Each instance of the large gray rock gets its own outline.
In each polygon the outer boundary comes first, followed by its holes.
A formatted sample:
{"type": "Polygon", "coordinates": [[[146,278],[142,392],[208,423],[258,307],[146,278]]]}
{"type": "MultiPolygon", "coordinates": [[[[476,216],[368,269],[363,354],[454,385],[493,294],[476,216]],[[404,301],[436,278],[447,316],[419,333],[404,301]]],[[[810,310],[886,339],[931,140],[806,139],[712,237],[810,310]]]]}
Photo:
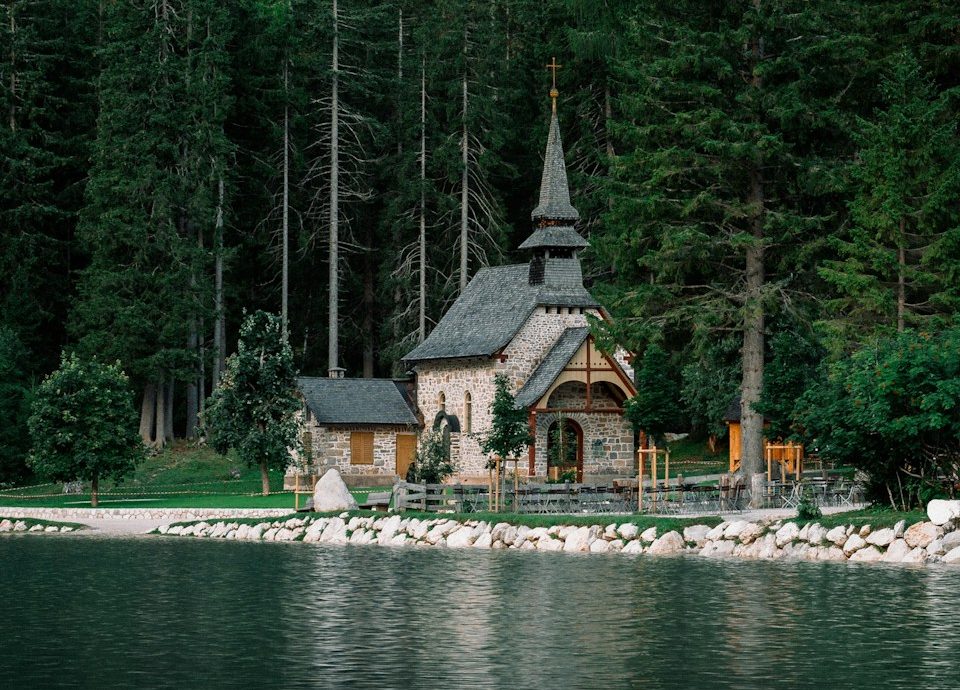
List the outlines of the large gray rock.
{"type": "Polygon", "coordinates": [[[960,516],[960,501],[954,500],[944,500],[934,499],[928,504],[927,513],[932,523],[936,525],[942,525],[951,520],[960,516]]]}
{"type": "Polygon", "coordinates": [[[960,546],[960,531],[953,531],[945,534],[942,539],[943,547],[945,551],[949,551],[958,546],[960,546]]]}
{"type": "Polygon", "coordinates": [[[886,552],[881,560],[885,562],[896,563],[901,562],[906,555],[910,552],[910,548],[902,538],[897,538],[888,547],[886,552]]]}
{"type": "Polygon", "coordinates": [[[315,487],[313,496],[314,510],[318,512],[327,512],[357,509],[357,502],[349,491],[340,474],[336,468],[331,468],[320,478],[315,487]]]}
{"type": "Polygon", "coordinates": [[[910,526],[904,533],[903,537],[907,544],[912,548],[926,548],[938,535],[938,527],[930,522],[922,522],[910,526]]]}
{"type": "Polygon", "coordinates": [[[786,544],[789,543],[798,538],[799,534],[799,529],[796,523],[788,522],[781,527],[776,533],[776,543],[778,547],[782,547],[786,544]]]}
{"type": "Polygon", "coordinates": [[[683,535],[685,541],[695,543],[699,546],[702,546],[705,541],[706,534],[710,531],[710,528],[705,525],[694,525],[684,528],[683,535]]]}
{"type": "Polygon", "coordinates": [[[764,533],[765,529],[763,525],[751,522],[740,532],[739,539],[741,543],[747,545],[752,543],[764,533]]]}
{"type": "Polygon", "coordinates": [[[677,531],[670,531],[655,540],[649,548],[649,553],[655,555],[667,555],[681,552],[684,548],[685,544],[682,536],[677,531]]]}
{"type": "Polygon", "coordinates": [[[951,563],[960,562],[960,546],[957,546],[948,552],[943,556],[942,561],[945,563],[951,563]]]}
{"type": "Polygon", "coordinates": [[[595,539],[590,536],[590,528],[586,527],[580,527],[566,535],[564,546],[564,551],[571,552],[581,552],[588,551],[590,545],[595,539]]]}
{"type": "Polygon", "coordinates": [[[849,557],[849,561],[870,562],[874,562],[880,560],[882,556],[881,552],[874,546],[870,546],[858,550],[849,557]]]}
{"type": "Polygon", "coordinates": [[[831,529],[826,533],[825,538],[829,541],[833,542],[835,546],[842,547],[845,543],[847,539],[847,528],[843,526],[838,526],[831,529]]]}
{"type": "Polygon", "coordinates": [[[894,530],[890,528],[883,528],[869,534],[866,538],[866,542],[869,544],[881,547],[891,544],[894,540],[894,530]]]}
{"type": "Polygon", "coordinates": [[[447,546],[450,548],[465,548],[472,545],[476,538],[475,530],[471,527],[463,526],[449,534],[447,538],[447,546]]]}
{"type": "Polygon", "coordinates": [[[853,534],[848,537],[842,550],[849,556],[856,551],[862,549],[866,544],[865,540],[857,534],[853,534]]]}

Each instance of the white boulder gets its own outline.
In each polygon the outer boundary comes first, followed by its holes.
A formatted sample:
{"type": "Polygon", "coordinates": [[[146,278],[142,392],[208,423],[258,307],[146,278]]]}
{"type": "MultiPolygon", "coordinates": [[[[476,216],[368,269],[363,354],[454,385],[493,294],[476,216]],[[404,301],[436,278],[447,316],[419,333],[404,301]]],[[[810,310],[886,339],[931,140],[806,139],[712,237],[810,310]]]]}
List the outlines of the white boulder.
{"type": "Polygon", "coordinates": [[[628,541],[636,538],[639,532],[637,525],[630,523],[624,523],[617,529],[617,533],[625,540],[628,541]]]}
{"type": "Polygon", "coordinates": [[[640,534],[640,538],[643,542],[650,543],[654,541],[657,537],[657,527],[653,526],[645,530],[640,534]]]}
{"type": "Polygon", "coordinates": [[[318,481],[314,489],[313,500],[314,510],[318,512],[330,512],[357,509],[357,502],[349,491],[340,474],[336,468],[330,468],[318,481]]]}
{"type": "Polygon", "coordinates": [[[649,548],[648,553],[655,555],[666,555],[678,553],[683,551],[685,544],[683,537],[677,531],[670,531],[655,540],[649,548]]]}
{"type": "Polygon", "coordinates": [[[894,531],[890,528],[883,528],[869,534],[866,538],[866,542],[869,544],[881,547],[891,544],[894,540],[894,531]]]}
{"type": "Polygon", "coordinates": [[[866,541],[857,534],[851,534],[847,539],[843,547],[843,550],[848,556],[866,546],[866,541]]]}
{"type": "Polygon", "coordinates": [[[960,500],[942,500],[936,499],[929,502],[927,509],[927,514],[931,522],[935,525],[942,525],[954,518],[960,517],[960,500]]]}
{"type": "Polygon", "coordinates": [[[901,562],[906,555],[910,552],[910,548],[902,538],[897,538],[888,547],[881,560],[885,562],[896,563],[901,562]]]}
{"type": "Polygon", "coordinates": [[[710,530],[710,528],[704,525],[694,525],[689,527],[685,527],[683,533],[684,540],[687,542],[692,542],[700,546],[705,542],[706,535],[710,530]]]}
{"type": "Polygon", "coordinates": [[[796,523],[792,522],[788,522],[781,527],[776,533],[776,545],[782,548],[785,544],[789,543],[798,538],[799,534],[799,529],[796,523]]]}
{"type": "Polygon", "coordinates": [[[945,554],[941,560],[945,563],[954,563],[960,561],[960,546],[957,546],[945,554]]]}

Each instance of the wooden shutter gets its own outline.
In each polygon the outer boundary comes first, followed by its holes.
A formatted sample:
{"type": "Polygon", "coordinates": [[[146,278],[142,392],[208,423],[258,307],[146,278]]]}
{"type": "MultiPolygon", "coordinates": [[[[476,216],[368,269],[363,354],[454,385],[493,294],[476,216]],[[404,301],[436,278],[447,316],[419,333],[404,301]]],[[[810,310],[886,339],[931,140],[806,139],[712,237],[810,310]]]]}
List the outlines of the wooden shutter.
{"type": "Polygon", "coordinates": [[[374,432],[351,432],[351,465],[374,465],[374,432]]]}

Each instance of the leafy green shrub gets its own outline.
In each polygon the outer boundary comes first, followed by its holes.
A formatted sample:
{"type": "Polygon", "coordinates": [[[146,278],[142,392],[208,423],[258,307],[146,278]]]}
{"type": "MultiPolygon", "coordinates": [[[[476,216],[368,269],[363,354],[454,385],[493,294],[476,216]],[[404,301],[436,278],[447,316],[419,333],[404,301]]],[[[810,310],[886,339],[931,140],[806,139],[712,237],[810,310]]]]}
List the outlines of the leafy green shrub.
{"type": "Polygon", "coordinates": [[[440,483],[456,471],[451,461],[449,447],[445,434],[442,430],[433,430],[422,435],[415,457],[408,470],[406,480],[412,482],[424,482],[433,484],[440,483]]]}
{"type": "Polygon", "coordinates": [[[797,508],[797,518],[801,520],[812,520],[822,517],[822,512],[819,506],[812,497],[811,493],[806,487],[802,487],[800,499],[797,508]]]}

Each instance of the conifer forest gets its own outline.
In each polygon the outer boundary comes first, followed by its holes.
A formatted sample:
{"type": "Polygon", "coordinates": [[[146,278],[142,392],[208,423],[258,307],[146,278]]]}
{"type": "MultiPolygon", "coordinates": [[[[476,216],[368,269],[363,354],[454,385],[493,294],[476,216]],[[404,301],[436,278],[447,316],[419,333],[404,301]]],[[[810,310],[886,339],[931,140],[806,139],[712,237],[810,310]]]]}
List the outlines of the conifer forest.
{"type": "Polygon", "coordinates": [[[427,335],[479,267],[528,260],[516,247],[530,234],[550,114],[551,59],[556,57],[557,106],[578,229],[591,245],[582,255],[586,285],[613,317],[595,329],[636,353],[635,367],[671,402],[672,427],[704,436],[724,433],[723,413],[738,392],[786,436],[830,406],[804,394],[809,385],[873,344],[952,332],[960,303],[960,3],[946,0],[5,0],[0,31],[0,382],[5,425],[0,432],[0,484],[22,474],[30,394],[66,352],[121,364],[135,391],[143,441],[155,445],[194,434],[206,400],[219,380],[245,314],[260,309],[281,314],[299,372],[318,376],[339,365],[352,377],[402,376],[401,357],[427,335]]]}

